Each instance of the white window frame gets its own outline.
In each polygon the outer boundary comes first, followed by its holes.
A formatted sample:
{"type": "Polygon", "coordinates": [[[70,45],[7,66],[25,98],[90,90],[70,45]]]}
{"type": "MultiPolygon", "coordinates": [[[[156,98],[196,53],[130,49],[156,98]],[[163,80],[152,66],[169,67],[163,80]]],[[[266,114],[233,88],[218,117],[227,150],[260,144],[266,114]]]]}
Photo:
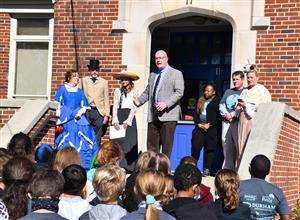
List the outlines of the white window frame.
{"type": "MultiPolygon", "coordinates": [[[[10,41],[9,64],[8,88],[8,98],[40,98],[50,100],[51,96],[51,90],[52,68],[52,61],[53,47],[54,25],[54,19],[53,17],[49,19],[49,32],[48,36],[30,35],[17,35],[17,22],[18,18],[11,17],[10,22],[10,41]],[[47,83],[46,94],[39,95],[25,94],[20,95],[16,95],[14,91],[15,89],[15,77],[16,65],[15,67],[16,61],[16,48],[17,42],[48,42],[48,58],[47,79],[47,83]]],[[[29,14],[29,18],[35,18],[39,15],[35,14],[29,14]]]]}

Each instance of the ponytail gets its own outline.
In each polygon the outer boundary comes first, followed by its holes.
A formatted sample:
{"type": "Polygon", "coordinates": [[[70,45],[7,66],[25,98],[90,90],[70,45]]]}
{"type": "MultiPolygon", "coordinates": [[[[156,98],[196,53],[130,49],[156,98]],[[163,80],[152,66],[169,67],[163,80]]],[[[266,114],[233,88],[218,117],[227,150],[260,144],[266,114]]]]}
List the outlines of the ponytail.
{"type": "Polygon", "coordinates": [[[147,208],[145,216],[145,220],[159,220],[159,214],[155,204],[151,204],[147,206],[147,208]]]}
{"type": "Polygon", "coordinates": [[[231,210],[236,209],[238,206],[240,201],[239,196],[239,192],[238,194],[240,184],[238,175],[235,171],[227,169],[222,169],[216,174],[215,181],[215,185],[218,193],[224,200],[224,205],[226,209],[231,210]]]}
{"type": "Polygon", "coordinates": [[[156,206],[156,202],[157,202],[153,195],[147,195],[146,198],[146,202],[147,208],[145,216],[145,220],[159,220],[159,216],[158,211],[156,206]]]}

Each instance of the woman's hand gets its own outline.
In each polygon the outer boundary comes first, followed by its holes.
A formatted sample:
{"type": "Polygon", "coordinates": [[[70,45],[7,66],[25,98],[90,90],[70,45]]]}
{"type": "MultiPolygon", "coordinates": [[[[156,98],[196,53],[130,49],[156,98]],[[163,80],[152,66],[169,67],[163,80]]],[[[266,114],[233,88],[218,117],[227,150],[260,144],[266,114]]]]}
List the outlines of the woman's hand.
{"type": "Polygon", "coordinates": [[[206,131],[209,129],[210,125],[210,123],[207,123],[203,125],[203,129],[206,131]]]}
{"type": "Polygon", "coordinates": [[[120,128],[120,126],[118,122],[113,124],[115,125],[114,126],[116,130],[119,130],[120,128]]]}
{"type": "Polygon", "coordinates": [[[128,124],[127,123],[123,123],[123,128],[126,129],[128,128],[128,124]]]}

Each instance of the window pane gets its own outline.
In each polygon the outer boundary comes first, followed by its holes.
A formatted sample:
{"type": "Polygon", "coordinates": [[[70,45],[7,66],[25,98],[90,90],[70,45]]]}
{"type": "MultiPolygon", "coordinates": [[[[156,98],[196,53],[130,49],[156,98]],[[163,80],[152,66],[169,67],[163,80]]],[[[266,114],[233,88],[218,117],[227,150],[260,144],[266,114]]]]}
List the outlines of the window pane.
{"type": "Polygon", "coordinates": [[[215,34],[212,39],[212,53],[211,64],[220,64],[221,62],[221,36],[216,34],[215,34]]]}
{"type": "Polygon", "coordinates": [[[208,36],[206,35],[201,35],[199,41],[200,41],[199,44],[200,44],[199,51],[200,64],[207,64],[207,54],[208,40],[208,36]]]}
{"type": "Polygon", "coordinates": [[[15,95],[46,95],[47,89],[47,79],[48,57],[48,42],[17,42],[16,61],[15,91],[15,95]]]}
{"type": "Polygon", "coordinates": [[[188,64],[193,64],[194,58],[195,42],[195,36],[191,35],[188,35],[185,40],[186,41],[185,43],[186,49],[186,53],[185,57],[187,65],[188,64]]]}
{"type": "Polygon", "coordinates": [[[42,18],[40,19],[18,19],[18,22],[17,35],[49,35],[49,19],[46,19],[42,18]]]}
{"type": "Polygon", "coordinates": [[[226,34],[225,37],[224,52],[225,50],[224,59],[224,64],[231,64],[232,47],[232,38],[231,34],[226,34]]]}
{"type": "Polygon", "coordinates": [[[180,63],[180,62],[182,59],[182,54],[181,49],[182,41],[183,41],[181,36],[175,36],[174,39],[172,47],[173,53],[172,55],[173,59],[173,63],[180,63]]]}

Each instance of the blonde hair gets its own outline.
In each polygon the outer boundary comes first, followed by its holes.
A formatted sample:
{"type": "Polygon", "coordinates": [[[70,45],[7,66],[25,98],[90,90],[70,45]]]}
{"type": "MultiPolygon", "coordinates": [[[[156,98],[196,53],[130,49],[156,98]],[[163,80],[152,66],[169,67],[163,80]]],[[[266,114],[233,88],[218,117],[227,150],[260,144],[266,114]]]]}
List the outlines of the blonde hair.
{"type": "Polygon", "coordinates": [[[147,169],[149,165],[149,161],[156,156],[156,153],[153,151],[146,151],[148,152],[144,152],[140,154],[136,164],[135,171],[138,172],[136,173],[141,172],[147,169]]]}
{"type": "Polygon", "coordinates": [[[115,142],[111,141],[108,141],[103,143],[97,155],[97,159],[96,157],[97,162],[101,165],[110,164],[115,164],[121,159],[123,152],[119,145],[115,142]]]}
{"type": "Polygon", "coordinates": [[[172,200],[176,198],[176,190],[174,186],[174,179],[172,175],[168,174],[169,175],[165,176],[165,183],[166,187],[161,200],[161,204],[165,205],[169,203],[172,200]]]}
{"type": "MultiPolygon", "coordinates": [[[[165,189],[165,182],[164,175],[160,172],[154,169],[147,169],[139,174],[137,177],[134,188],[134,191],[139,201],[145,201],[147,195],[151,195],[157,200],[155,201],[161,200],[162,197],[165,189]]],[[[158,220],[159,216],[158,211],[155,205],[156,204],[148,204],[145,216],[145,220],[158,220]]]]}
{"type": "Polygon", "coordinates": [[[224,200],[224,205],[226,209],[231,210],[236,209],[238,206],[240,201],[239,196],[239,191],[240,183],[238,174],[234,171],[229,169],[222,169],[216,174],[215,181],[215,186],[217,190],[217,192],[224,200]]]}
{"type": "Polygon", "coordinates": [[[126,181],[126,177],[125,170],[115,165],[105,165],[100,168],[96,169],[93,180],[93,187],[99,198],[102,203],[107,203],[117,201],[117,200],[119,196],[124,190],[126,181]]]}
{"type": "Polygon", "coordinates": [[[57,171],[61,172],[68,166],[72,164],[76,164],[82,166],[82,162],[79,154],[77,150],[73,147],[69,146],[70,147],[65,147],[58,151],[55,157],[53,168],[55,170],[59,170],[57,171]]]}

